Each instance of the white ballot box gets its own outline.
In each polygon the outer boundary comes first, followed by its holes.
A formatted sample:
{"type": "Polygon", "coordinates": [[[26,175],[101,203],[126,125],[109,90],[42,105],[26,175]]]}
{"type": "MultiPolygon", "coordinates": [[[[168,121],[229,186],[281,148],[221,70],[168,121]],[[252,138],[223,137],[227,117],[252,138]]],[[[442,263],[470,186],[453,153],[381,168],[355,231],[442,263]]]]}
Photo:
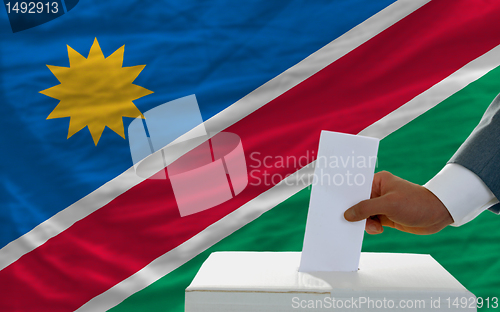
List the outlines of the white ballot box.
{"type": "Polygon", "coordinates": [[[476,298],[436,261],[430,255],[386,253],[361,253],[359,268],[358,272],[299,272],[301,252],[215,252],[207,259],[186,291],[185,312],[267,312],[304,311],[476,311],[476,298]]]}

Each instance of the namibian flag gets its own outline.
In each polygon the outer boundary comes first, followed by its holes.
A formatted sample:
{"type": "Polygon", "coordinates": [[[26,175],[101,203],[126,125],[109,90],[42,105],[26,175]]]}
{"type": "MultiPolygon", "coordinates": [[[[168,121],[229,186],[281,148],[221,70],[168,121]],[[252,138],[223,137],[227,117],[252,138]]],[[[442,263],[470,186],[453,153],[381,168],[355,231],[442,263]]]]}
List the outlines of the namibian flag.
{"type": "MultiPolygon", "coordinates": [[[[256,1],[243,3],[232,1],[98,1],[86,0],[49,22],[14,33],[6,13],[0,15],[1,160],[0,217],[0,311],[184,311],[184,291],[209,253],[219,250],[300,251],[302,244],[309,199],[312,169],[306,165],[314,160],[321,129],[381,138],[377,170],[386,170],[421,185],[437,173],[474,128],[489,103],[500,91],[500,2],[489,0],[311,1],[256,1]],[[210,209],[181,217],[168,179],[145,179],[135,175],[126,131],[133,118],[164,103],[195,93],[206,128],[214,132],[232,132],[240,137],[248,170],[248,186],[233,198],[210,209]],[[282,162],[289,159],[306,159],[302,162],[282,162]]],[[[447,228],[434,236],[416,236],[387,229],[384,234],[365,237],[364,251],[429,253],[478,297],[499,297],[498,217],[487,212],[461,228],[447,228]]]]}

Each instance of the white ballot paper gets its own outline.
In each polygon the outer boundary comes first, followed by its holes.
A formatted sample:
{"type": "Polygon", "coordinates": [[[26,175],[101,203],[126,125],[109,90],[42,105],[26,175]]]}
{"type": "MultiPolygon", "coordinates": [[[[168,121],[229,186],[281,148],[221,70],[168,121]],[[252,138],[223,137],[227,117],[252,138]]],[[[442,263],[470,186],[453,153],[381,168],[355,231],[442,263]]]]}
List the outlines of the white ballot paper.
{"type": "Polygon", "coordinates": [[[299,270],[303,272],[326,271],[357,271],[359,263],[366,220],[352,223],[345,220],[343,215],[345,210],[363,200],[370,198],[379,140],[373,138],[326,131],[322,131],[321,134],[312,187],[304,241],[299,270]]]}

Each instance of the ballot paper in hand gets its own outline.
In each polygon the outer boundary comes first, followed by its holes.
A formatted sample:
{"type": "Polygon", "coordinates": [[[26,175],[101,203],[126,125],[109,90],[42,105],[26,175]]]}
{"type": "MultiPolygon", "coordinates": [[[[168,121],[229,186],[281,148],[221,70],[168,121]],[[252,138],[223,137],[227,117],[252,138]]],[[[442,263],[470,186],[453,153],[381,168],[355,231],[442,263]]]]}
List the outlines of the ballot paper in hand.
{"type": "Polygon", "coordinates": [[[346,221],[343,215],[345,210],[363,200],[370,198],[379,140],[373,138],[326,131],[322,130],[316,162],[303,248],[299,270],[303,272],[324,271],[357,271],[359,262],[364,231],[366,221],[350,222],[346,221]]]}

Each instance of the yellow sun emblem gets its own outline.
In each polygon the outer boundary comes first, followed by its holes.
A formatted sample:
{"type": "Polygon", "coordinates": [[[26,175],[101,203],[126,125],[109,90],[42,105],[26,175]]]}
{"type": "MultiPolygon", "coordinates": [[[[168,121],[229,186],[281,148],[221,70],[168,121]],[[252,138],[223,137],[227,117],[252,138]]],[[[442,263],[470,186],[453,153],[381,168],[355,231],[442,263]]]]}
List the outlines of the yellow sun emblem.
{"type": "Polygon", "coordinates": [[[49,115],[47,119],[71,117],[69,127],[68,138],[87,126],[96,146],[106,126],[125,139],[122,117],[144,117],[132,101],[154,92],[132,83],[146,66],[142,65],[127,67],[123,67],[124,45],[106,58],[105,58],[96,38],[86,58],[67,45],[70,67],[63,67],[47,65],[58,80],[60,84],[39,92],[61,101],[49,115]]]}

